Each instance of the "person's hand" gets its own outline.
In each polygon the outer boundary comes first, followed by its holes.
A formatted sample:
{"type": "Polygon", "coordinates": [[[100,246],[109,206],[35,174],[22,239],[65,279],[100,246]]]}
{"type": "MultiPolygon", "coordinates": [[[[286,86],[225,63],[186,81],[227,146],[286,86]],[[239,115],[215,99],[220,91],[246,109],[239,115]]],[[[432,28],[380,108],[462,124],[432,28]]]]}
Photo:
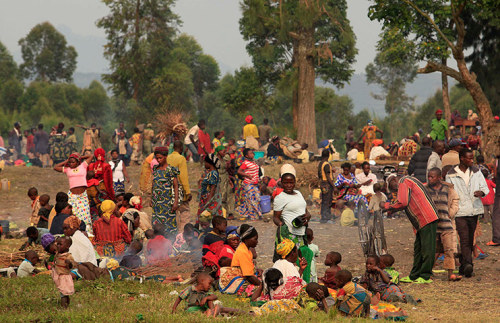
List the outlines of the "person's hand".
{"type": "Polygon", "coordinates": [[[199,301],[199,305],[202,306],[204,306],[205,305],[207,301],[207,297],[203,297],[205,298],[201,299],[201,301],[199,301]]]}
{"type": "Polygon", "coordinates": [[[370,179],[363,184],[365,185],[370,185],[373,181],[374,180],[370,179]]]}
{"type": "Polygon", "coordinates": [[[349,185],[350,188],[355,188],[356,186],[356,184],[352,183],[350,184],[349,185]]]}
{"type": "Polygon", "coordinates": [[[303,257],[301,257],[299,262],[299,266],[301,270],[305,270],[308,264],[305,258],[303,257]]]}
{"type": "Polygon", "coordinates": [[[320,301],[324,299],[325,297],[324,293],[322,289],[318,289],[315,294],[315,297],[317,301],[320,301]]]}
{"type": "Polygon", "coordinates": [[[474,194],[475,197],[483,197],[484,195],[485,194],[481,191],[475,191],[474,194]]]}
{"type": "Polygon", "coordinates": [[[186,201],[189,202],[192,200],[192,195],[191,194],[187,194],[186,197],[186,201]]]}

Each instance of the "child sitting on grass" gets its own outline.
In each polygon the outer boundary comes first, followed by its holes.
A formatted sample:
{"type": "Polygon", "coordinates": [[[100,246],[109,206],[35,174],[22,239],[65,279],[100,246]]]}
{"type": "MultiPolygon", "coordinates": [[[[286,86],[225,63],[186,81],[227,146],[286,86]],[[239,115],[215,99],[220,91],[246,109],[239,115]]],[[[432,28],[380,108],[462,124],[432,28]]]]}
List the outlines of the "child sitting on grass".
{"type": "Polygon", "coordinates": [[[32,201],[31,205],[32,213],[31,211],[30,224],[31,226],[35,226],[37,225],[39,220],[38,213],[40,208],[39,197],[37,188],[33,187],[32,187],[28,190],[27,194],[31,201],[32,201]]]}
{"type": "Polygon", "coordinates": [[[52,207],[50,204],[49,206],[50,196],[46,194],[44,194],[39,197],[40,210],[39,208],[38,214],[39,220],[37,226],[37,228],[43,228],[47,229],[48,227],[49,217],[51,209],[52,211],[52,207]]]}
{"type": "Polygon", "coordinates": [[[172,244],[169,240],[164,237],[164,226],[160,223],[155,223],[153,226],[154,234],[154,238],[149,240],[147,246],[147,250],[146,257],[148,264],[152,264],[166,260],[169,258],[173,251],[172,244]]]}
{"type": "Polygon", "coordinates": [[[38,271],[40,270],[35,269],[35,265],[39,262],[39,257],[37,253],[33,250],[30,250],[25,253],[25,258],[18,268],[17,272],[17,276],[16,274],[13,269],[8,271],[7,273],[8,277],[12,278],[16,277],[22,278],[32,276],[40,272],[38,271]]]}
{"type": "Polygon", "coordinates": [[[306,310],[310,306],[317,307],[318,309],[328,313],[329,309],[335,304],[335,300],[330,294],[327,287],[323,285],[319,285],[318,283],[308,283],[305,289],[308,296],[314,300],[317,304],[312,304],[306,305],[306,310]]]}
{"type": "Polygon", "coordinates": [[[200,312],[204,312],[205,315],[214,317],[219,314],[223,313],[234,314],[240,312],[238,309],[226,308],[213,304],[218,298],[215,294],[209,293],[211,287],[213,282],[213,278],[209,274],[201,272],[196,278],[196,284],[184,289],[177,298],[172,309],[172,314],[175,313],[177,307],[183,299],[186,303],[186,312],[191,313],[200,312]]]}
{"type": "Polygon", "coordinates": [[[335,279],[335,274],[342,269],[337,265],[341,262],[342,258],[340,253],[332,251],[327,254],[325,260],[324,264],[329,267],[325,272],[324,277],[320,278],[320,282],[329,288],[336,289],[338,288],[335,279]]]}
{"type": "Polygon", "coordinates": [[[391,282],[392,277],[384,270],[380,268],[380,261],[379,257],[375,255],[367,256],[366,263],[366,271],[360,280],[360,284],[374,294],[379,294],[381,300],[391,302],[407,302],[415,305],[417,303],[412,296],[407,294],[397,285],[391,282]]]}
{"type": "Polygon", "coordinates": [[[395,261],[394,257],[393,256],[389,254],[385,254],[385,255],[380,256],[380,265],[379,267],[387,272],[391,277],[391,282],[395,284],[399,284],[399,281],[400,273],[394,269],[393,265],[395,261]]]}
{"type": "Polygon", "coordinates": [[[340,221],[340,225],[343,226],[351,227],[357,225],[357,222],[354,213],[355,203],[352,201],[338,200],[336,206],[342,213],[341,214],[340,221]]]}
{"type": "Polygon", "coordinates": [[[57,253],[54,260],[54,267],[51,272],[53,280],[60,293],[61,297],[61,306],[64,308],[68,308],[70,301],[69,296],[74,294],[74,285],[73,280],[71,274],[71,269],[76,267],[77,265],[69,251],[72,241],[70,237],[59,237],[56,241],[57,249],[57,253]]]}
{"type": "Polygon", "coordinates": [[[339,310],[340,313],[346,316],[352,316],[367,317],[370,313],[370,307],[371,303],[378,303],[377,296],[372,299],[372,295],[363,287],[351,281],[352,279],[352,274],[346,270],[341,270],[336,273],[335,277],[336,283],[339,289],[337,293],[337,299],[334,306],[339,310]]]}

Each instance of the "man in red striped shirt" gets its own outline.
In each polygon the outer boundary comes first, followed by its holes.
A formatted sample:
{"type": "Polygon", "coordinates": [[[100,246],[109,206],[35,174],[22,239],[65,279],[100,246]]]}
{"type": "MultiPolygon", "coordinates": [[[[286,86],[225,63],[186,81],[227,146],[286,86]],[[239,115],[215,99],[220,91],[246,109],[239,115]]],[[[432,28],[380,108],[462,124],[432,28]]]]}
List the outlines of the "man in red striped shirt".
{"type": "Polygon", "coordinates": [[[390,190],[397,193],[397,199],[391,203],[387,202],[381,204],[381,208],[391,212],[404,209],[416,233],[416,238],[414,244],[414,256],[413,267],[409,276],[401,279],[400,281],[407,282],[429,283],[433,281],[430,279],[435,259],[436,243],[436,234],[438,219],[437,209],[432,199],[427,190],[419,180],[410,176],[405,176],[399,179],[394,174],[387,179],[388,186],[390,190]]]}

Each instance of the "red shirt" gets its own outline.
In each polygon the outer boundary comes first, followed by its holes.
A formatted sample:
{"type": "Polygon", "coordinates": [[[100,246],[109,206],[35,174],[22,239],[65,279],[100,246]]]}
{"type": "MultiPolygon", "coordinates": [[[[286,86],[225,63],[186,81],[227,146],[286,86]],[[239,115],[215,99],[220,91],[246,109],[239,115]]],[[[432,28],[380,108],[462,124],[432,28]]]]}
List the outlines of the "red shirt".
{"type": "Polygon", "coordinates": [[[496,186],[496,185],[493,181],[489,179],[485,179],[489,190],[489,194],[482,198],[481,198],[483,205],[493,205],[494,203],[495,194],[494,189],[496,186]]]}
{"type": "Polygon", "coordinates": [[[172,254],[172,243],[167,239],[164,236],[158,235],[156,237],[148,241],[147,248],[147,259],[148,263],[154,263],[160,261],[165,260],[169,258],[170,254],[172,254]]]}
{"type": "Polygon", "coordinates": [[[199,141],[198,146],[198,154],[204,156],[213,152],[212,150],[210,136],[208,133],[200,129],[198,133],[198,137],[199,141]],[[204,151],[202,147],[202,146],[204,146],[204,151]]]}
{"type": "Polygon", "coordinates": [[[26,150],[26,154],[32,152],[34,152],[35,146],[34,141],[34,137],[33,135],[29,135],[27,138],[26,150]]]}
{"type": "Polygon", "coordinates": [[[428,224],[429,224],[438,220],[437,210],[432,198],[428,193],[427,190],[422,183],[413,177],[405,176],[400,179],[398,189],[397,198],[393,203],[387,202],[385,204],[385,208],[392,209],[398,209],[405,208],[406,213],[415,230],[419,230],[428,224]]]}
{"type": "Polygon", "coordinates": [[[94,240],[99,241],[113,242],[122,240],[128,244],[131,242],[132,238],[127,226],[123,221],[123,220],[112,215],[108,223],[101,218],[94,222],[93,226],[94,240]]]}

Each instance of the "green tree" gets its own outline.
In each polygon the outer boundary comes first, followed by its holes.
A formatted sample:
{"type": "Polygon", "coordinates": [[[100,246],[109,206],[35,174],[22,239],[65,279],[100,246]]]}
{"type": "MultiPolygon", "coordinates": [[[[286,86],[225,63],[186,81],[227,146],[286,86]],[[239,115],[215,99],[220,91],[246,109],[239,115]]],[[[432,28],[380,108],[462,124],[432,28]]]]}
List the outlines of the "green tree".
{"type": "Polygon", "coordinates": [[[12,79],[18,79],[18,68],[12,56],[4,45],[0,41],[0,88],[3,82],[12,79]]]}
{"type": "Polygon", "coordinates": [[[413,42],[415,46],[415,56],[417,60],[426,62],[426,66],[417,70],[418,73],[427,73],[440,72],[455,79],[467,89],[474,101],[483,129],[486,157],[489,161],[492,155],[500,155],[500,127],[495,124],[490,104],[481,86],[467,65],[464,52],[465,48],[464,43],[465,37],[470,26],[465,23],[464,17],[471,15],[477,17],[487,17],[495,20],[498,26],[498,0],[481,0],[477,1],[465,0],[441,0],[437,1],[417,0],[371,0],[375,4],[370,7],[368,15],[373,20],[383,21],[384,30],[396,27],[400,29],[405,38],[413,42]],[[446,65],[443,57],[451,57],[457,65],[456,69],[446,65]]]}
{"type": "Polygon", "coordinates": [[[296,81],[293,96],[293,121],[294,127],[297,131],[297,141],[308,143],[313,150],[317,147],[314,102],[315,81],[316,77],[320,77],[325,81],[336,85],[340,85],[349,80],[353,72],[350,67],[353,62],[356,52],[355,45],[355,38],[346,15],[346,0],[290,1],[266,0],[243,0],[242,4],[243,16],[240,21],[240,29],[244,37],[248,41],[247,50],[252,57],[254,65],[260,78],[272,84],[276,84],[287,72],[291,72],[292,76],[296,81]]]}
{"type": "Polygon", "coordinates": [[[170,51],[173,47],[173,41],[180,18],[171,11],[175,0],[125,0],[121,1],[107,0],[101,0],[110,8],[110,13],[97,21],[97,26],[105,30],[107,37],[107,42],[105,46],[104,55],[110,62],[111,73],[103,75],[104,80],[111,85],[111,89],[116,96],[124,96],[125,100],[133,99],[141,105],[148,95],[154,79],[160,76],[167,65],[170,51]]]}
{"type": "Polygon", "coordinates": [[[350,123],[353,116],[353,104],[351,98],[347,96],[338,96],[332,88],[316,87],[315,92],[315,103],[316,115],[317,133],[318,137],[322,139],[343,138],[346,130],[350,123]]]}
{"type": "Polygon", "coordinates": [[[19,40],[22,56],[24,62],[20,65],[20,69],[24,78],[55,82],[61,81],[72,82],[72,76],[76,68],[76,63],[77,53],[74,47],[67,45],[65,37],[59,32],[48,22],[44,22],[33,27],[25,38],[19,40]]]}
{"type": "Polygon", "coordinates": [[[103,117],[109,116],[111,110],[110,101],[108,97],[105,89],[100,82],[94,80],[87,89],[82,89],[82,99],[77,103],[80,103],[83,111],[85,120],[90,121],[97,122],[103,119],[103,117]]]}

